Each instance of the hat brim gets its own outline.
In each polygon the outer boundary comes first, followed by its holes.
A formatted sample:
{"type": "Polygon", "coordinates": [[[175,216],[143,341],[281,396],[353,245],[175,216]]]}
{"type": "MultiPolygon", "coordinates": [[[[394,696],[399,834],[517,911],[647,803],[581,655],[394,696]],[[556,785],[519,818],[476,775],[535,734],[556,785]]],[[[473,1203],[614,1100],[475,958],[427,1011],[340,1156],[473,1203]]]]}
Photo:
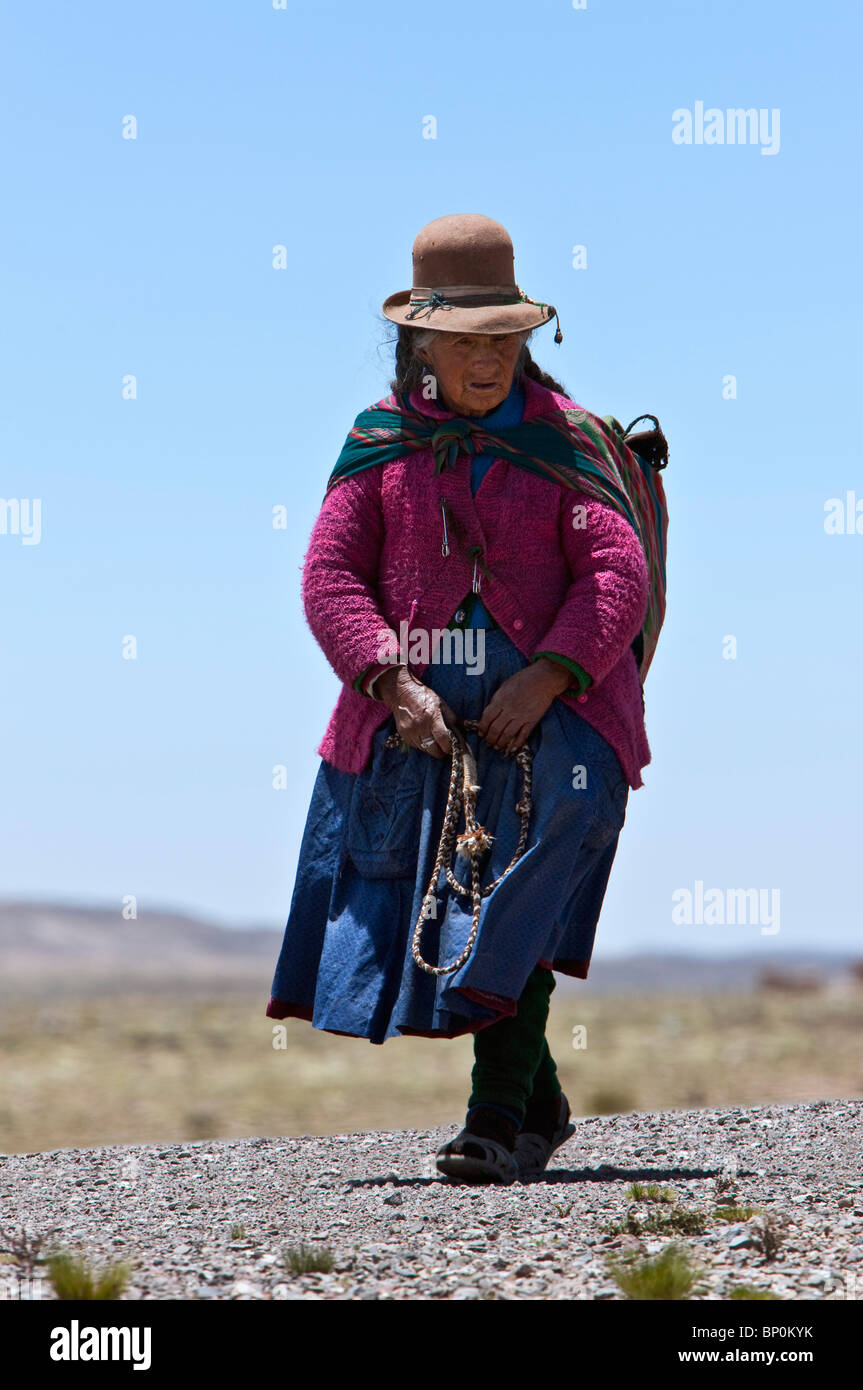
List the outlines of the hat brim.
{"type": "Polygon", "coordinates": [[[411,289],[391,295],[383,302],[382,313],[397,325],[448,332],[483,334],[506,334],[540,326],[555,316],[555,310],[553,305],[537,305],[524,302],[508,305],[421,308],[413,317],[409,317],[411,289]]]}

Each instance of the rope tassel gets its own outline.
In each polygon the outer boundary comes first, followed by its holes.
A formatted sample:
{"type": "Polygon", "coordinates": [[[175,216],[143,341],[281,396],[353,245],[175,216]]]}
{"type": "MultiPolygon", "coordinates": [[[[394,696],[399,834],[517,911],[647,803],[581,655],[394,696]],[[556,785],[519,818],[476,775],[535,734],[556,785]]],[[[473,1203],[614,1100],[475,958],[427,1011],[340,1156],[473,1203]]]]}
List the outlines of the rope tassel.
{"type": "Polygon", "coordinates": [[[491,847],[494,837],[488,834],[481,825],[477,825],[471,832],[465,831],[458,836],[456,843],[457,853],[461,858],[468,858],[474,854],[479,855],[491,847]]]}
{"type": "MultiPolygon", "coordinates": [[[[467,962],[473,950],[478,933],[482,900],[493,892],[525,853],[532,805],[532,752],[527,742],[515,752],[515,758],[522,771],[522,794],[516,805],[521,824],[518,842],[511,861],[500,875],[485,888],[481,888],[479,861],[495,840],[475,818],[476,795],[479,791],[474,754],[458,729],[449,727],[452,745],[452,763],[446,810],[434,867],[412,936],[411,951],[415,964],[425,972],[438,977],[455,973],[467,962]],[[442,870],[454,893],[472,899],[472,922],[467,944],[457,960],[447,966],[432,966],[422,958],[420,947],[423,925],[434,912],[439,880],[442,870]],[[470,887],[456,879],[449,862],[455,846],[456,855],[470,860],[470,887]],[[461,807],[464,811],[465,830],[457,835],[457,822],[461,807]]],[[[398,747],[403,743],[397,730],[386,739],[385,747],[398,747]]],[[[460,721],[464,730],[477,729],[479,721],[467,719],[460,721]]]]}

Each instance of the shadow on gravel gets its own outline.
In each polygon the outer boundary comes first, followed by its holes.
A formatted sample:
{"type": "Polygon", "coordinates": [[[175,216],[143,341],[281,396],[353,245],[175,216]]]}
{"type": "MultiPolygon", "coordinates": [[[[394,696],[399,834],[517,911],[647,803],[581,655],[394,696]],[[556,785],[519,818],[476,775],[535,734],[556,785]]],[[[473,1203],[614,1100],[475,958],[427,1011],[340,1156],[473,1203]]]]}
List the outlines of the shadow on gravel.
{"type": "Polygon", "coordinates": [[[425,1176],[401,1177],[391,1174],[387,1176],[374,1176],[366,1178],[344,1178],[343,1187],[359,1188],[387,1186],[418,1189],[438,1186],[446,1180],[441,1176],[436,1177],[425,1176]]]}
{"type": "MultiPolygon", "coordinates": [[[[534,1178],[520,1180],[522,1185],[651,1181],[666,1181],[715,1178],[722,1168],[691,1168],[670,1166],[660,1167],[618,1167],[602,1165],[597,1168],[565,1169],[550,1169],[534,1178]]],[[[442,1176],[422,1176],[402,1177],[390,1175],[345,1179],[344,1187],[361,1188],[386,1186],[416,1189],[442,1186],[456,1186],[497,1185],[469,1183],[442,1176]]],[[[742,1178],[754,1175],[754,1170],[741,1170],[737,1177],[742,1178]]]]}
{"type": "MultiPolygon", "coordinates": [[[[533,1183],[572,1183],[626,1181],[665,1181],[714,1178],[721,1172],[721,1168],[692,1168],[668,1166],[660,1167],[618,1167],[603,1165],[597,1168],[567,1169],[549,1169],[527,1182],[533,1183]]],[[[741,1169],[737,1177],[742,1178],[752,1174],[741,1169]]]]}

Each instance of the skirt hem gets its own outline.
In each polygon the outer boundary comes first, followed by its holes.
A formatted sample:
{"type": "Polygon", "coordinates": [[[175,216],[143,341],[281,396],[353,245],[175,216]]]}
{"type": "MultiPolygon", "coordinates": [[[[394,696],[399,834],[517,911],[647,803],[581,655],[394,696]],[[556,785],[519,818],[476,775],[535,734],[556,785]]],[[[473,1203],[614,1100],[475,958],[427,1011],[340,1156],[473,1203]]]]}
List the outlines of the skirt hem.
{"type": "MultiPolygon", "coordinates": [[[[398,1029],[400,1035],[450,1039],[474,1033],[505,1018],[517,1016],[517,1001],[468,987],[458,991],[472,1001],[498,1011],[498,1018],[478,1020],[466,1020],[464,1026],[450,1030],[426,1030],[406,1026],[398,1029]]],[[[313,1022],[313,1010],[310,1006],[271,997],[266,1008],[266,1017],[280,1020],[289,1017],[294,1017],[313,1022]]],[[[538,965],[572,977],[587,979],[590,961],[573,959],[557,959],[553,961],[539,960],[538,965]]],[[[327,1028],[319,1030],[338,1036],[365,1038],[368,1035],[327,1028]]]]}
{"type": "MultiPolygon", "coordinates": [[[[414,1036],[430,1038],[440,1038],[449,1040],[476,1032],[499,1021],[498,1018],[478,1020],[466,1020],[464,1026],[450,1030],[428,1030],[418,1029],[407,1026],[398,1029],[399,1033],[405,1036],[414,1036]]],[[[266,1016],[280,1020],[289,1017],[294,1017],[313,1022],[313,1010],[308,1006],[281,1000],[271,997],[266,1010],[266,1016]]],[[[318,1029],[337,1036],[360,1038],[373,1042],[378,1042],[365,1034],[327,1028],[318,1029]]],[[[512,1014],[516,1014],[516,1001],[503,1001],[512,1004],[512,1014]]]]}

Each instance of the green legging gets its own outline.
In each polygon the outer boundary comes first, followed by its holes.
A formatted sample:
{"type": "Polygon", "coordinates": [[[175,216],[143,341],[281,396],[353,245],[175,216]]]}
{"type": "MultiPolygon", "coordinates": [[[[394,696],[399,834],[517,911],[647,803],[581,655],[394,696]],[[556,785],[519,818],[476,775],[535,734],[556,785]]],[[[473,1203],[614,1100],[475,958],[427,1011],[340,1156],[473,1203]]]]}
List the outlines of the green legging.
{"type": "Polygon", "coordinates": [[[537,966],[528,979],[518,1003],[517,1016],[499,1021],[474,1033],[474,1064],[472,1072],[472,1090],[467,1109],[482,1104],[500,1106],[516,1115],[521,1126],[532,1117],[546,1116],[560,1095],[561,1087],[545,1035],[551,993],[556,986],[552,970],[537,966]]]}

